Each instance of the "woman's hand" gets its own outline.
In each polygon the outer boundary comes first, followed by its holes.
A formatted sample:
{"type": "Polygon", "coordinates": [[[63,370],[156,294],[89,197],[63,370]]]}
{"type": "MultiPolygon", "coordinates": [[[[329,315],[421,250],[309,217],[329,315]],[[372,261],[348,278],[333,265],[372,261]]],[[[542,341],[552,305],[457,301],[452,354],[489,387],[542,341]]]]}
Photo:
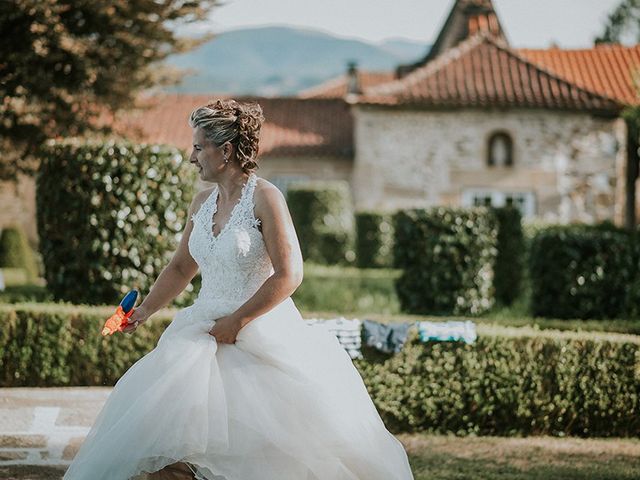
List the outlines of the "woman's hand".
{"type": "Polygon", "coordinates": [[[144,307],[140,306],[134,310],[132,314],[128,320],[128,325],[121,331],[124,333],[133,333],[137,328],[140,325],[147,321],[149,317],[148,313],[144,307]]]}
{"type": "Polygon", "coordinates": [[[234,344],[238,333],[242,327],[239,320],[230,315],[217,319],[213,327],[209,330],[209,334],[213,336],[218,343],[223,343],[234,344]]]}

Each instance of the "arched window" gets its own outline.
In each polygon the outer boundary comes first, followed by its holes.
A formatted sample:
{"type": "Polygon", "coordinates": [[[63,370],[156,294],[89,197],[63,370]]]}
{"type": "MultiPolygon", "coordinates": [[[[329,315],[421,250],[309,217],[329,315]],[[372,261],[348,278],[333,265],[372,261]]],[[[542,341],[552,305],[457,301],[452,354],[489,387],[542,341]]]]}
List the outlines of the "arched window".
{"type": "Polygon", "coordinates": [[[488,146],[488,155],[487,162],[489,166],[513,166],[513,142],[511,136],[505,132],[495,132],[489,137],[488,146]]]}

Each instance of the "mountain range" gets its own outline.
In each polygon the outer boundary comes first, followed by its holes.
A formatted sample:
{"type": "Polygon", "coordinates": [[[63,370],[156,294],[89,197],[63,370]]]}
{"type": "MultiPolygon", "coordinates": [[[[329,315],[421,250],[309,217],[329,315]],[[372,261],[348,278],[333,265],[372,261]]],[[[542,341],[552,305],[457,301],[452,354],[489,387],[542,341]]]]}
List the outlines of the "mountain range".
{"type": "Polygon", "coordinates": [[[218,35],[211,40],[186,53],[168,57],[167,64],[190,71],[179,85],[167,87],[167,91],[175,93],[219,93],[245,95],[276,96],[294,95],[300,91],[345,73],[348,62],[355,61],[362,70],[391,71],[399,64],[416,61],[427,53],[429,46],[418,42],[402,39],[391,39],[378,44],[356,39],[342,38],[320,31],[283,26],[271,26],[258,28],[246,28],[227,31],[218,35]]]}

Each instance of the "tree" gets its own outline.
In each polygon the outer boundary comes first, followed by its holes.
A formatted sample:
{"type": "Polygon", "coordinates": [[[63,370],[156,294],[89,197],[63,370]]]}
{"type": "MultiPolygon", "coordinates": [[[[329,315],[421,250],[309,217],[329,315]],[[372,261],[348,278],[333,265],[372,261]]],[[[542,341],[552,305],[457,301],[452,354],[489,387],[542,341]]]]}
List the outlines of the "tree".
{"type": "Polygon", "coordinates": [[[640,42],[640,0],[622,0],[621,2],[608,17],[603,34],[596,39],[596,43],[622,43],[622,39],[629,38],[636,42],[640,42]]]}
{"type": "Polygon", "coordinates": [[[178,36],[175,28],[204,20],[219,0],[1,0],[0,5],[0,119],[0,179],[15,178],[17,173],[33,173],[37,167],[36,151],[47,138],[58,138],[108,130],[107,122],[98,120],[101,113],[117,111],[133,104],[138,93],[154,85],[174,83],[178,77],[160,62],[169,55],[185,51],[211,38],[207,35],[198,39],[178,36]]]}

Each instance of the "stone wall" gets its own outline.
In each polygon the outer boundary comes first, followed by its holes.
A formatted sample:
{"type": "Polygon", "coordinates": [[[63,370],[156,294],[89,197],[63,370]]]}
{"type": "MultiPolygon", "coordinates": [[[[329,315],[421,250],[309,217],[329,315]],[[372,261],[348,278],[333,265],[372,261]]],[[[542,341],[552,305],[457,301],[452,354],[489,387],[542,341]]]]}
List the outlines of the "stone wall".
{"type": "Polygon", "coordinates": [[[473,189],[532,193],[535,200],[535,216],[550,221],[566,222],[575,221],[589,222],[606,219],[622,223],[624,207],[624,173],[626,162],[626,127],[621,119],[597,118],[584,113],[557,112],[544,110],[475,110],[467,109],[444,111],[401,110],[368,106],[354,106],[356,159],[353,177],[356,208],[389,210],[438,205],[463,205],[463,191],[473,189]],[[497,131],[506,132],[513,140],[513,166],[489,166],[487,162],[489,137],[497,131]]]}

